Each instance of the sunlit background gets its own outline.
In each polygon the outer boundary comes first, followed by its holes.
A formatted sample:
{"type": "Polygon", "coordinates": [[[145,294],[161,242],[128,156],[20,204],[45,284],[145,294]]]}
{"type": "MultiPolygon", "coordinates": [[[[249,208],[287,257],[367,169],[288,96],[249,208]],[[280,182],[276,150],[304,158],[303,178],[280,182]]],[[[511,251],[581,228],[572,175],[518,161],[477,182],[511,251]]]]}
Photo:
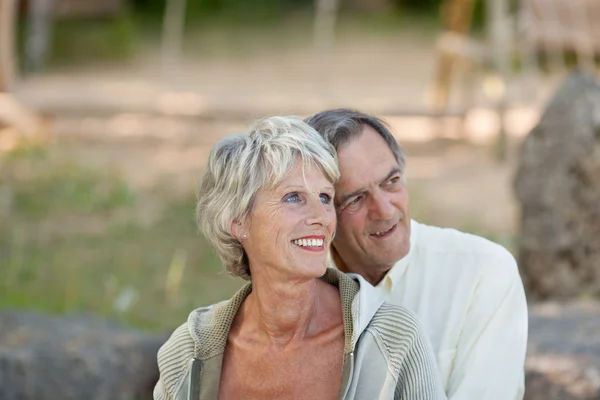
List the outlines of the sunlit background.
{"type": "Polygon", "coordinates": [[[408,180],[413,217],[422,222],[465,230],[497,241],[516,254],[520,212],[512,189],[520,142],[538,121],[543,106],[572,67],[594,69],[600,34],[600,7],[593,1],[504,0],[89,0],[0,0],[0,309],[31,309],[55,314],[90,313],[153,332],[168,332],[184,321],[191,309],[228,298],[243,282],[224,273],[217,258],[196,229],[194,218],[195,188],[211,146],[226,133],[243,131],[253,119],[272,114],[306,115],[327,108],[345,106],[384,116],[391,124],[408,157],[408,180]]]}

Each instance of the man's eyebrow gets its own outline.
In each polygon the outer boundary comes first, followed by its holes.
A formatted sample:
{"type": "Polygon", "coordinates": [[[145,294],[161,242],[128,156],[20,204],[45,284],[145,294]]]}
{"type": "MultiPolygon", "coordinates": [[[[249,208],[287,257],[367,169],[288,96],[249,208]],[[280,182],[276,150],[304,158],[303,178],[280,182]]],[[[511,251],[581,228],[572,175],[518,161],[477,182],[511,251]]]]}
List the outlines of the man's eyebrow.
{"type": "MultiPolygon", "coordinates": [[[[340,206],[344,204],[347,200],[355,196],[367,191],[366,189],[362,188],[360,188],[348,194],[342,196],[340,199],[338,206],[340,206]]],[[[401,173],[401,171],[399,167],[394,167],[382,180],[378,182],[378,185],[388,180],[395,175],[401,173]]]]}
{"type": "Polygon", "coordinates": [[[353,197],[366,191],[365,189],[361,188],[356,190],[341,197],[338,205],[336,206],[340,206],[342,205],[349,199],[353,197]]]}
{"type": "Polygon", "coordinates": [[[380,181],[379,184],[388,180],[397,174],[401,174],[402,170],[398,167],[394,167],[388,174],[385,178],[380,181]]]}

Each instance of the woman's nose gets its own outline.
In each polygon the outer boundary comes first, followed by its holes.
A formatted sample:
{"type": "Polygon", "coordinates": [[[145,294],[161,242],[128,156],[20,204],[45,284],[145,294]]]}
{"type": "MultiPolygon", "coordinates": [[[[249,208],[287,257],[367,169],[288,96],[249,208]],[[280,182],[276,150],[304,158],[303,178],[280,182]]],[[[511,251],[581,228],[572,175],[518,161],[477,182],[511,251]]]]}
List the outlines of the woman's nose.
{"type": "Polygon", "coordinates": [[[331,218],[335,218],[335,212],[329,212],[328,207],[330,207],[333,211],[333,205],[328,205],[323,203],[320,199],[316,199],[309,202],[308,212],[306,220],[307,225],[319,224],[324,226],[330,223],[331,218]]]}

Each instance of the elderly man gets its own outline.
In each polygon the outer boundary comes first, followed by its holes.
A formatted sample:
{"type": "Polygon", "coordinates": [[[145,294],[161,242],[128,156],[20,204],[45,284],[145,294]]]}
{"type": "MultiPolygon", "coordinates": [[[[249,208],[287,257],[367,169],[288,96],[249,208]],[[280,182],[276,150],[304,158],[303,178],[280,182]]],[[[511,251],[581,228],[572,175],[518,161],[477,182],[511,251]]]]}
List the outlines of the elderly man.
{"type": "Polygon", "coordinates": [[[524,365],[527,337],[527,310],[525,294],[516,263],[511,254],[502,247],[483,238],[454,230],[428,226],[411,220],[404,171],[404,154],[383,121],[376,117],[345,108],[321,112],[305,119],[337,149],[341,178],[335,186],[335,201],[338,217],[337,233],[333,243],[332,255],[337,267],[343,271],[359,274],[386,294],[391,302],[403,306],[416,313],[424,326],[436,354],[439,371],[448,398],[452,400],[507,400],[522,399],[524,392],[524,365]]]}

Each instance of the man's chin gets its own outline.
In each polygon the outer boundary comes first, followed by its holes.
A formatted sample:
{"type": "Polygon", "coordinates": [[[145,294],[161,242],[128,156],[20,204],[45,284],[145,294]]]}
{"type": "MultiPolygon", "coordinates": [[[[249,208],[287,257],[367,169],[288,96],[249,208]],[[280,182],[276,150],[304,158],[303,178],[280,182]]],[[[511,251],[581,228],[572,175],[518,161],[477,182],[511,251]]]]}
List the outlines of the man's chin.
{"type": "Polygon", "coordinates": [[[386,246],[385,250],[383,248],[375,250],[371,253],[372,255],[371,259],[380,261],[381,264],[386,264],[393,265],[405,257],[408,253],[410,249],[410,244],[402,243],[395,246],[386,246]],[[385,254],[384,258],[381,254],[385,254]]]}
{"type": "Polygon", "coordinates": [[[387,273],[400,259],[394,260],[396,259],[380,259],[376,260],[373,260],[378,267],[377,268],[379,272],[383,273],[387,273]]]}

